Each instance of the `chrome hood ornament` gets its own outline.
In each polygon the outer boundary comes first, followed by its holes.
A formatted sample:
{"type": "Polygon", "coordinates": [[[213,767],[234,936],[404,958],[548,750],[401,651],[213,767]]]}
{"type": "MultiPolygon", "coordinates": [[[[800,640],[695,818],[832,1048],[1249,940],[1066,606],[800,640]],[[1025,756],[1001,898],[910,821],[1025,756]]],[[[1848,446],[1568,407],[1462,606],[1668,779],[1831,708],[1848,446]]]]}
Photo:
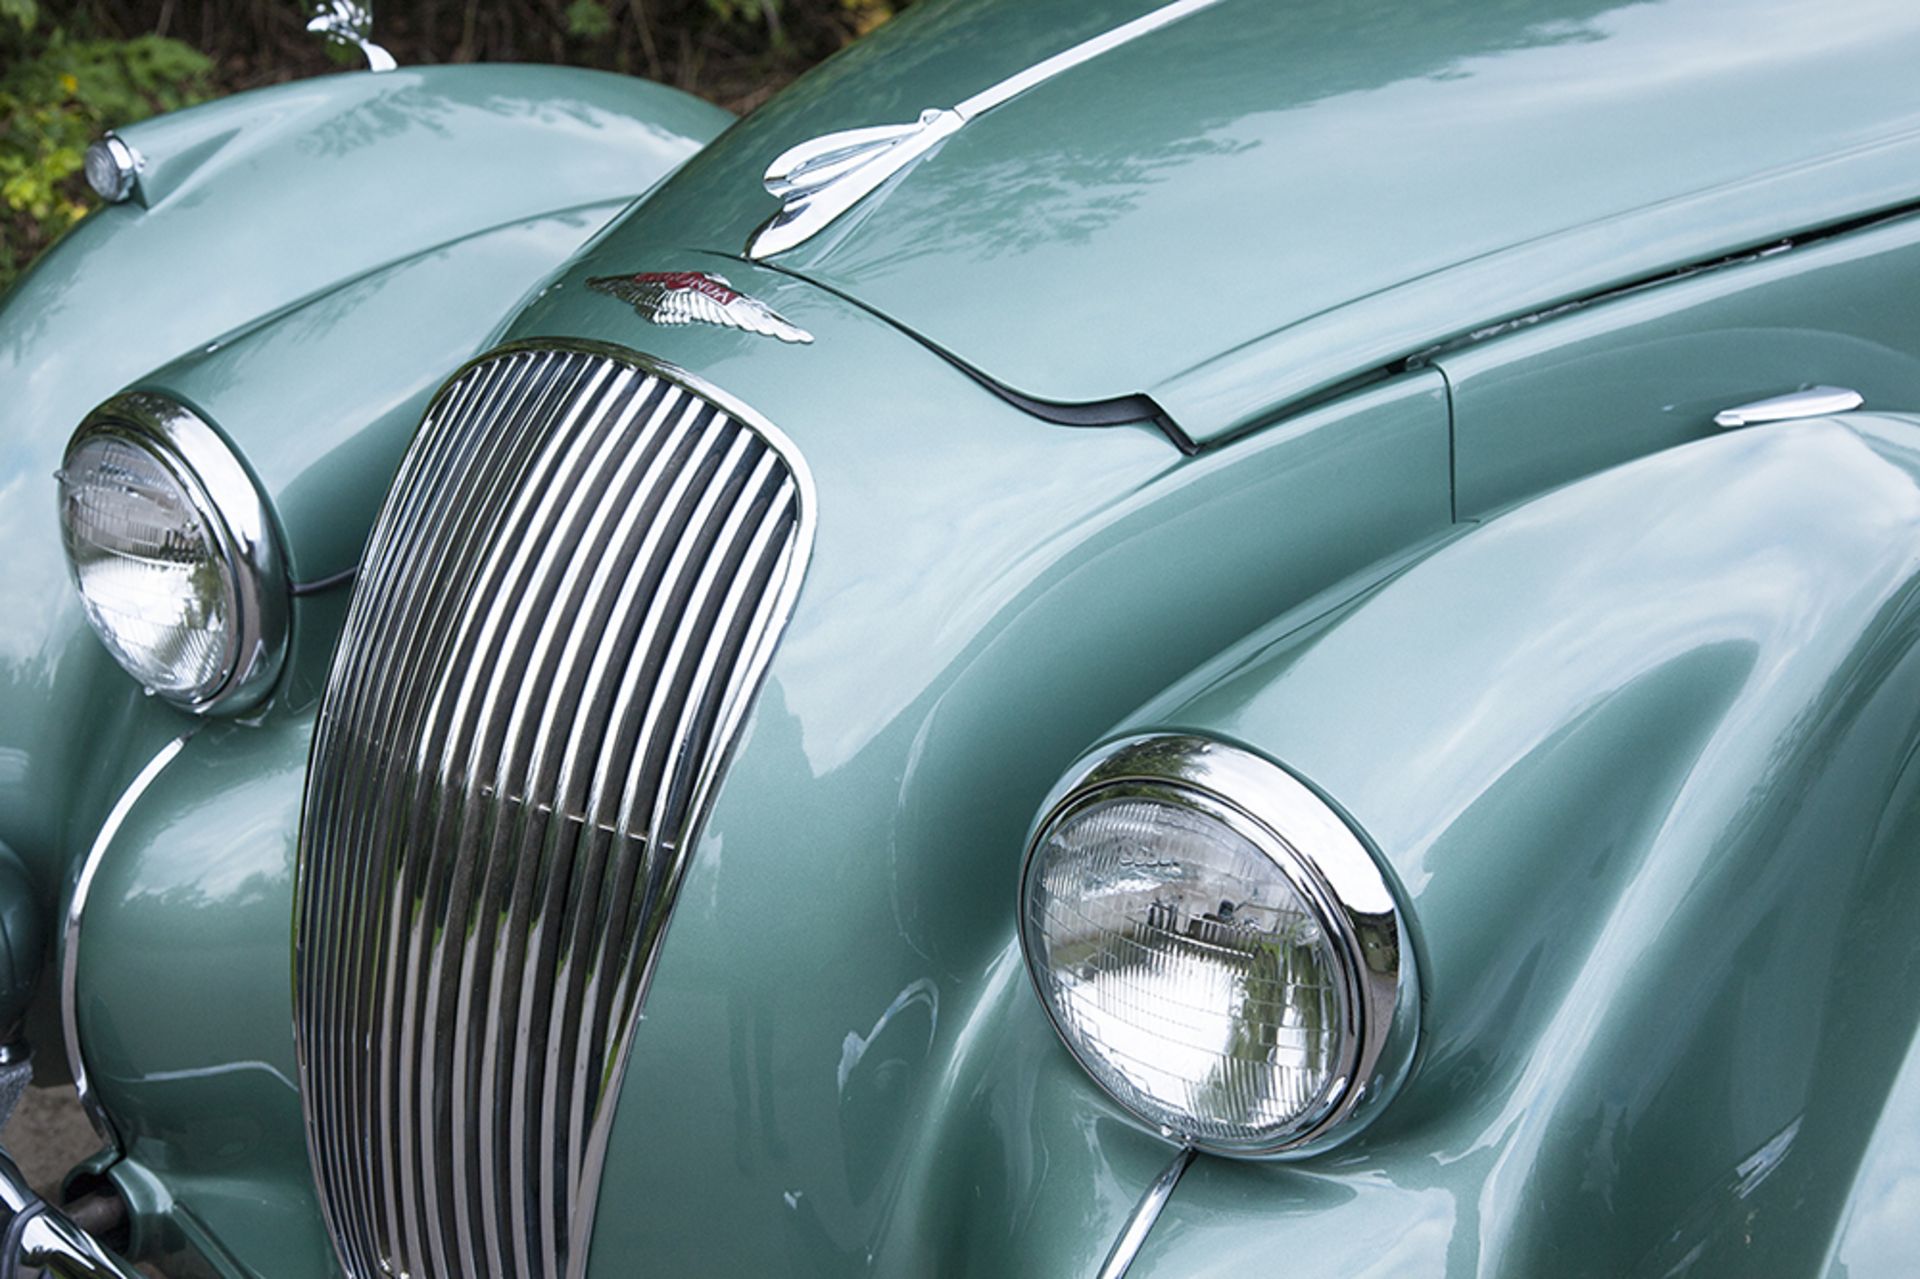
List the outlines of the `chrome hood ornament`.
{"type": "Polygon", "coordinates": [[[847,129],[801,143],[776,156],[764,175],[766,190],[783,201],[781,209],[755,233],[747,249],[751,258],[760,259],[791,249],[818,233],[890,179],[907,168],[973,119],[1081,64],[1215,4],[1221,0],[1175,0],[1136,19],[1054,55],[983,90],[951,108],[924,110],[915,123],[847,129]]]}
{"type": "Polygon", "coordinates": [[[812,335],[794,325],[764,303],[734,289],[724,277],[701,272],[682,271],[594,277],[586,281],[587,287],[631,304],[642,318],[661,325],[709,324],[777,338],[783,342],[803,344],[813,342],[812,335]]]}
{"type": "Polygon", "coordinates": [[[313,8],[306,29],[335,43],[354,46],[366,57],[369,71],[378,73],[396,70],[397,62],[388,51],[372,41],[372,14],[370,6],[353,0],[320,0],[313,8]]]}

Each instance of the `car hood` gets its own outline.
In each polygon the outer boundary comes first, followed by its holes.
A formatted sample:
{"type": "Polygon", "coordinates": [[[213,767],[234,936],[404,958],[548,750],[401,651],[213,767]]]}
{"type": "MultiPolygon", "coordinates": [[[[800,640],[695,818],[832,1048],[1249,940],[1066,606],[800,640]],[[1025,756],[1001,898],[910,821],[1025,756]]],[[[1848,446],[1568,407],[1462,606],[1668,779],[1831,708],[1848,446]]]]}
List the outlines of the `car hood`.
{"type": "MultiPolygon", "coordinates": [[[[855,300],[1012,389],[1045,401],[1086,402],[1145,392],[1202,441],[1248,426],[1287,404],[1477,328],[1920,197],[1919,10],[1906,0],[1848,0],[1810,8],[1793,0],[1406,4],[1401,0],[1226,0],[1085,63],[975,120],[815,238],[768,261],[855,300]]],[[[760,176],[787,146],[840,129],[907,122],[1153,8],[1142,0],[963,0],[923,5],[822,68],[711,146],[636,215],[636,234],[736,254],[776,207],[760,176]]]]}

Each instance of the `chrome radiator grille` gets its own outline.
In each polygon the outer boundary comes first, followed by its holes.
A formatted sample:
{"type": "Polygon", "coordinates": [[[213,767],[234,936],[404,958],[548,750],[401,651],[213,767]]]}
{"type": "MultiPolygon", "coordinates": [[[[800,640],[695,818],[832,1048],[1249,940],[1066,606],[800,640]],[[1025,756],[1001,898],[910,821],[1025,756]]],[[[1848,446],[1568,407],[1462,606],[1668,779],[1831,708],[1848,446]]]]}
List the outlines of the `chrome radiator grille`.
{"type": "Polygon", "coordinates": [[[320,712],[300,837],[296,914],[296,1027],[310,1150],[327,1221],[350,1276],[556,1279],[581,1272],[611,1109],[653,955],[704,808],[797,592],[811,538],[811,497],[800,461],[782,435],[679,374],[608,347],[509,347],[464,369],[432,406],[373,532],[320,712]]]}

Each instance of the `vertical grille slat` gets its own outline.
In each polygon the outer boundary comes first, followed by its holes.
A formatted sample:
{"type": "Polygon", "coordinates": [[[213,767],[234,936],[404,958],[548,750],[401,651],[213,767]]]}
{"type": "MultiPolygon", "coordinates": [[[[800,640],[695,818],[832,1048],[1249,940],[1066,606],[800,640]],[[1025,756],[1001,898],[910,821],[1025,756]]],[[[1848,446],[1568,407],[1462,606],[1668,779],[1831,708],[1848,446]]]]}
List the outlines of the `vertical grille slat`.
{"type": "Polygon", "coordinates": [[[296,892],[296,1029],[310,1149],[325,1218],[352,1279],[577,1279],[584,1264],[612,1108],[652,959],[707,804],[796,595],[811,543],[811,495],[797,453],[775,429],[686,376],[613,348],[543,344],[502,349],[461,371],[430,407],[372,534],[322,704],[302,821],[296,892]]]}
{"type": "MultiPolygon", "coordinates": [[[[336,1042],[307,1092],[309,1110],[322,1118],[315,1160],[323,1175],[337,1182],[371,1173],[372,1164],[363,1129],[352,1122],[361,1081],[342,1066],[338,1053],[350,1050],[360,1037],[358,1006],[351,998],[357,986],[358,954],[337,946],[324,946],[315,933],[315,914],[303,909],[297,912],[301,953],[312,957],[311,968],[326,968],[328,980],[316,984],[317,1006],[309,1006],[308,1017],[337,1027],[336,1042]]],[[[388,517],[393,532],[378,556],[369,555],[365,571],[382,576],[390,574],[389,554],[415,540],[420,520],[440,503],[446,478],[453,473],[453,450],[422,447],[409,451],[395,489],[409,498],[388,517]]],[[[369,626],[379,626],[398,592],[388,595],[376,617],[361,609],[349,620],[341,642],[342,662],[334,681],[352,694],[355,705],[341,709],[343,718],[359,719],[359,703],[373,693],[366,664],[374,651],[362,638],[369,626]]],[[[304,898],[325,883],[332,916],[346,919],[346,932],[360,936],[370,909],[366,897],[367,883],[341,885],[331,864],[311,863],[299,886],[304,898]]],[[[423,441],[435,439],[442,421],[463,416],[494,393],[503,376],[501,366],[493,366],[482,378],[470,379],[443,403],[441,415],[422,428],[423,441]]],[[[335,1222],[335,1229],[350,1236],[349,1246],[361,1253],[373,1251],[378,1222],[365,1217],[335,1222]]],[[[338,807],[352,775],[338,771],[310,795],[309,805],[338,807]]]]}
{"type": "MultiPolygon", "coordinates": [[[[357,947],[336,946],[335,964],[347,967],[338,996],[346,1002],[343,1034],[335,1044],[332,1068],[344,1093],[336,1121],[343,1126],[342,1142],[359,1141],[341,1150],[339,1178],[360,1182],[373,1210],[352,1225],[369,1250],[396,1251],[397,1210],[388,1176],[393,1164],[374,1153],[387,1132],[367,1112],[376,1081],[369,1041],[375,1030],[368,984],[389,932],[384,925],[393,904],[377,891],[381,881],[365,877],[344,882],[353,908],[347,934],[362,939],[357,947]]],[[[434,548],[465,506],[472,483],[498,468],[460,464],[484,439],[461,431],[447,448],[423,450],[423,469],[432,480],[402,490],[411,500],[384,551],[415,544],[434,548]]],[[[391,566],[376,560],[372,572],[384,578],[404,574],[396,589],[387,593],[361,629],[387,637],[384,644],[342,640],[342,652],[355,656],[355,670],[342,686],[356,694],[356,705],[342,713],[351,723],[383,720],[394,692],[392,684],[375,679],[370,664],[383,650],[396,658],[394,639],[411,645],[416,635],[404,626],[403,600],[415,591],[429,553],[391,566]]],[[[366,787],[387,774],[393,761],[375,740],[371,766],[342,774],[339,807],[351,815],[366,812],[366,787]]],[[[507,404],[516,417],[526,403],[546,395],[557,372],[553,359],[540,362],[507,404]]],[[[513,386],[505,377],[481,389],[479,398],[456,417],[449,413],[442,420],[452,432],[493,408],[493,397],[513,386]]],[[[436,421],[427,433],[431,437],[442,424],[436,421]]]]}
{"type": "MultiPolygon", "coordinates": [[[[422,466],[433,482],[402,490],[409,502],[367,580],[391,581],[354,648],[343,639],[341,652],[355,654],[359,670],[341,686],[359,695],[342,719],[360,725],[389,725],[425,672],[437,665],[430,655],[439,636],[435,623],[458,596],[453,592],[428,593],[424,588],[428,571],[448,575],[462,566],[446,556],[452,537],[512,479],[519,463],[512,450],[525,440],[524,424],[565,394],[580,370],[568,357],[528,355],[501,372],[464,411],[431,419],[422,466]],[[477,423],[503,418],[509,429],[490,434],[475,430],[477,423]],[[380,561],[410,549],[416,553],[387,565],[380,561]],[[372,664],[385,661],[385,679],[372,664]]],[[[345,1084],[346,1104],[341,1122],[360,1134],[360,1149],[346,1153],[342,1179],[360,1181],[372,1209],[362,1226],[382,1252],[401,1252],[405,1218],[401,1208],[392,1107],[374,1103],[393,1087],[392,1055],[374,1050],[387,1037],[378,1014],[387,1007],[397,917],[405,908],[404,893],[374,876],[346,884],[357,900],[359,918],[344,932],[360,944],[338,947],[340,962],[347,963],[348,1033],[335,1042],[335,1071],[345,1084]]],[[[342,842],[350,848],[387,835],[378,822],[399,799],[393,789],[376,789],[402,762],[392,733],[365,737],[370,757],[358,771],[343,770],[347,792],[340,802],[353,824],[342,842]]]]}
{"type": "MultiPolygon", "coordinates": [[[[502,493],[529,491],[543,479],[554,452],[548,436],[528,429],[557,408],[576,417],[583,399],[592,395],[607,374],[572,356],[545,366],[548,374],[513,400],[499,435],[467,434],[478,446],[475,459],[436,522],[430,520],[414,570],[396,593],[402,614],[388,648],[397,678],[387,679],[388,699],[375,722],[398,747],[381,750],[369,820],[378,833],[369,851],[393,864],[386,901],[384,939],[373,951],[378,979],[368,998],[379,1029],[363,1059],[379,1073],[368,1082],[374,1096],[376,1156],[389,1250],[414,1257],[425,1252],[419,1153],[407,1117],[414,1109],[413,1084],[419,1075],[408,1046],[411,1028],[405,1002],[424,929],[419,899],[428,853],[403,837],[410,792],[383,779],[405,777],[410,762],[404,744],[418,737],[420,696],[442,670],[453,636],[444,623],[474,586],[485,551],[498,542],[466,535],[500,506],[502,493]],[[432,572],[443,579],[442,590],[421,595],[420,575],[432,572]]],[[[471,429],[487,422],[481,414],[465,424],[471,429]]]]}

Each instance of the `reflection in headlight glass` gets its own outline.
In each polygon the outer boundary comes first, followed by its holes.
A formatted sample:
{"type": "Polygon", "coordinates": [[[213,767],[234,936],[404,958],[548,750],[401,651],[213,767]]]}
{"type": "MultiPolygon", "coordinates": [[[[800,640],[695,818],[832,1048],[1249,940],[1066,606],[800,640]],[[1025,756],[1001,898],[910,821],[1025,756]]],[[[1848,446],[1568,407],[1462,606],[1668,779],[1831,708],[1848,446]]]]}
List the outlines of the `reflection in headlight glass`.
{"type": "Polygon", "coordinates": [[[1041,994],[1084,1064],[1109,1091],[1142,1116],[1183,1137],[1232,1144],[1250,1143],[1286,1129],[1319,1099],[1331,1083],[1345,1029],[1337,989],[1338,962],[1314,912],[1271,858],[1225,823],[1180,804],[1129,796],[1093,805],[1067,818],[1045,836],[1030,867],[1023,922],[1041,994]]]}
{"type": "Polygon", "coordinates": [[[232,669],[235,589],[215,536],[182,482],[158,455],[122,437],[104,434],[83,440],[69,454],[60,475],[63,536],[71,570],[91,623],[116,659],[148,689],[184,701],[201,699],[216,691],[232,669]]]}

